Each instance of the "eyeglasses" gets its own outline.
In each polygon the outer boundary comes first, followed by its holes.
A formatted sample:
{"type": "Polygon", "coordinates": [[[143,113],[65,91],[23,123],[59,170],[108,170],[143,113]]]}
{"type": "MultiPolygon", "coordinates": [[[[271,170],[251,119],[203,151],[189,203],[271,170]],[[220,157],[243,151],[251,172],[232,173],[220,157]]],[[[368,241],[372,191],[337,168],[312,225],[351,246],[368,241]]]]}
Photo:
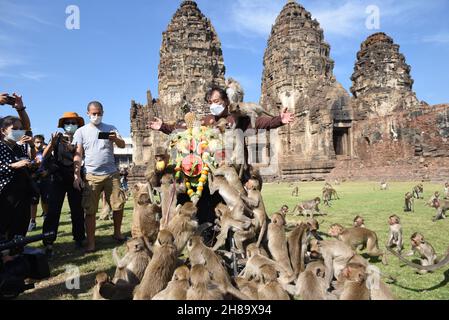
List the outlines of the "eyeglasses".
{"type": "Polygon", "coordinates": [[[76,121],[67,121],[63,123],[66,125],[76,125],[79,123],[76,121]]]}

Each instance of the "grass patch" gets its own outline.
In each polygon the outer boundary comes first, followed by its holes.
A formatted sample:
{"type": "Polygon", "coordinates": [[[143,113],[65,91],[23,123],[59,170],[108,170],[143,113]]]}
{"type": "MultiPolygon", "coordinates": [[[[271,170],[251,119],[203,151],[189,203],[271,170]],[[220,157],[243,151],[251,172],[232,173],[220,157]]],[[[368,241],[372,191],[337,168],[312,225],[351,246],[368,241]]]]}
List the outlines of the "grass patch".
{"type": "MultiPolygon", "coordinates": [[[[430,220],[435,214],[435,210],[423,205],[437,189],[441,193],[442,185],[424,183],[424,200],[415,200],[415,213],[403,213],[403,202],[404,194],[412,189],[414,183],[391,183],[389,191],[380,191],[376,182],[349,182],[336,187],[341,200],[333,201],[331,208],[321,208],[330,215],[318,218],[321,223],[321,231],[326,232],[331,223],[339,223],[350,227],[353,219],[356,215],[364,216],[367,228],[376,232],[379,238],[379,245],[383,248],[387,240],[388,232],[387,218],[394,213],[401,217],[406,251],[410,249],[409,237],[414,232],[420,231],[434,247],[439,257],[444,255],[449,245],[448,235],[449,220],[444,220],[434,223],[430,220]]],[[[78,299],[90,299],[96,273],[105,271],[112,276],[115,269],[112,259],[112,249],[118,245],[111,237],[113,229],[112,222],[97,222],[97,253],[84,256],[82,252],[76,250],[72,239],[70,218],[66,204],[62,213],[58,239],[55,245],[55,258],[51,262],[52,278],[37,284],[35,289],[24,294],[19,298],[36,300],[57,299],[69,300],[78,299]],[[80,272],[80,290],[67,290],[65,282],[67,276],[66,269],[70,265],[78,266],[80,272]]],[[[396,297],[402,300],[447,300],[449,296],[449,266],[434,273],[423,275],[416,274],[415,270],[406,266],[394,257],[388,255],[389,265],[383,266],[380,261],[372,263],[383,271],[396,277],[397,283],[389,285],[396,297]]],[[[298,201],[308,200],[320,195],[324,183],[300,183],[300,198],[292,198],[290,184],[265,184],[263,194],[268,213],[273,213],[286,203],[292,210],[298,201]]],[[[124,229],[125,235],[130,235],[132,212],[132,203],[130,200],[125,207],[124,229]]],[[[292,222],[299,219],[290,216],[288,220],[292,222]]],[[[38,226],[42,227],[42,219],[38,219],[38,226]]],[[[39,229],[32,235],[40,233],[39,229]]]]}

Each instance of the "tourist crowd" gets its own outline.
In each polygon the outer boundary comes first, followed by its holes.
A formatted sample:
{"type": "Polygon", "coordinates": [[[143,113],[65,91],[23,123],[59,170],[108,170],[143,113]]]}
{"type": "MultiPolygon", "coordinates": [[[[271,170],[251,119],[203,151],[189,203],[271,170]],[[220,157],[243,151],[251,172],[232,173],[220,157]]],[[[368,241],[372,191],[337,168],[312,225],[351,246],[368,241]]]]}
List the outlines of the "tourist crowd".
{"type": "Polygon", "coordinates": [[[62,208],[67,196],[72,227],[72,233],[76,248],[83,249],[87,252],[95,252],[96,215],[100,198],[103,198],[113,211],[114,232],[113,239],[119,243],[126,240],[121,231],[124,205],[126,200],[127,172],[117,168],[114,156],[114,145],[120,148],[125,148],[125,143],[115,126],[103,123],[104,110],[102,104],[96,101],[90,102],[87,107],[88,123],[75,112],[65,112],[56,124],[60,130],[53,134],[47,144],[44,135],[32,135],[31,122],[21,96],[14,94],[0,94],[0,104],[2,113],[6,110],[5,106],[11,106],[18,116],[0,116],[0,241],[9,241],[19,236],[26,236],[28,232],[36,230],[39,202],[44,220],[42,228],[43,233],[54,232],[54,238],[44,240],[47,255],[51,257],[53,253],[53,244],[56,240],[62,208]]]}

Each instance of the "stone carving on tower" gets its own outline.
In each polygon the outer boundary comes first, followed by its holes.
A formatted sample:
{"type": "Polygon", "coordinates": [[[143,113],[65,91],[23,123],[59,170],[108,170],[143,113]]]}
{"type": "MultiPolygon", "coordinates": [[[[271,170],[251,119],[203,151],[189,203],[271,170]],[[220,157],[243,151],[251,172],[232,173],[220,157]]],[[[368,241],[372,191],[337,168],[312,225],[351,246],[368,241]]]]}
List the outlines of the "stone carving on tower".
{"type": "Polygon", "coordinates": [[[351,121],[351,112],[346,108],[350,97],[345,90],[336,80],[333,74],[334,62],[330,57],[330,45],[324,41],[324,34],[317,20],[312,18],[310,13],[302,6],[294,1],[288,1],[277,18],[273,26],[264,57],[264,69],[262,81],[262,92],[261,103],[263,107],[275,114],[279,114],[281,109],[288,108],[299,117],[293,125],[280,129],[280,139],[277,143],[282,146],[280,153],[280,175],[310,175],[319,177],[333,168],[333,161],[336,157],[333,143],[334,111],[340,116],[345,115],[347,121],[351,121]]]}
{"type": "Polygon", "coordinates": [[[410,74],[411,68],[406,62],[404,55],[400,53],[399,46],[393,42],[393,39],[384,33],[375,33],[367,38],[361,45],[361,48],[357,55],[357,60],[352,77],[353,84],[351,91],[356,101],[355,105],[356,117],[359,119],[374,117],[391,115],[395,112],[405,110],[413,110],[421,106],[412,89],[414,82],[410,74]]]}
{"type": "Polygon", "coordinates": [[[181,107],[190,106],[192,111],[200,115],[205,115],[208,111],[204,98],[208,89],[213,84],[224,87],[225,77],[225,69],[220,41],[216,32],[209,19],[204,16],[194,1],[183,1],[163,35],[162,45],[160,51],[159,80],[159,99],[164,108],[161,115],[169,120],[183,119],[184,115],[181,107]]]}

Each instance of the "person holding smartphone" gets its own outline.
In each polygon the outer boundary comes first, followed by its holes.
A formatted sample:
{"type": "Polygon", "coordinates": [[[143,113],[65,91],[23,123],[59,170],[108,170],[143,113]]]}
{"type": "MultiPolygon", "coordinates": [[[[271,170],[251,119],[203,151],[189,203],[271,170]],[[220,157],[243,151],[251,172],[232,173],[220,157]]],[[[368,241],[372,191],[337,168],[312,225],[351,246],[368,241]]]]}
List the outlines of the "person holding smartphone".
{"type": "MultiPolygon", "coordinates": [[[[31,128],[31,124],[30,119],[26,111],[26,108],[23,103],[22,96],[19,95],[15,93],[11,96],[6,93],[1,93],[0,96],[0,105],[4,105],[6,104],[12,106],[17,111],[18,115],[19,118],[22,124],[24,130],[30,130],[31,128]]],[[[0,119],[1,121],[1,116],[0,119]]]]}
{"type": "Polygon", "coordinates": [[[20,119],[12,116],[8,116],[0,120],[0,130],[1,134],[0,145],[0,237],[11,241],[16,236],[26,236],[31,213],[31,200],[34,194],[31,181],[30,171],[31,163],[29,155],[27,153],[27,145],[34,149],[32,138],[25,135],[26,132],[20,119]]]}
{"type": "Polygon", "coordinates": [[[76,249],[82,249],[86,238],[85,231],[85,226],[84,211],[82,207],[82,191],[74,188],[74,159],[76,151],[76,147],[72,144],[75,132],[85,124],[84,119],[74,112],[65,112],[58,122],[58,127],[64,130],[64,133],[58,132],[54,133],[50,143],[45,150],[43,154],[43,166],[49,173],[49,185],[48,212],[43,227],[43,234],[54,231],[55,237],[43,241],[47,255],[50,257],[53,255],[53,245],[56,240],[59,226],[61,213],[66,195],[69,203],[72,227],[72,233],[76,249]]]}
{"type": "Polygon", "coordinates": [[[104,108],[100,102],[94,101],[89,103],[87,109],[90,123],[79,129],[75,132],[73,143],[76,147],[76,152],[74,160],[74,187],[79,190],[83,190],[83,205],[85,212],[85,221],[87,237],[86,253],[90,253],[95,251],[95,240],[96,218],[99,202],[102,192],[105,192],[106,201],[111,207],[113,212],[114,232],[113,238],[118,242],[122,242],[126,240],[122,235],[121,230],[125,200],[120,188],[120,173],[115,163],[114,150],[114,144],[119,148],[125,149],[126,145],[115,126],[110,125],[103,123],[104,108]],[[81,165],[83,158],[86,171],[85,184],[81,177],[81,165]]]}

